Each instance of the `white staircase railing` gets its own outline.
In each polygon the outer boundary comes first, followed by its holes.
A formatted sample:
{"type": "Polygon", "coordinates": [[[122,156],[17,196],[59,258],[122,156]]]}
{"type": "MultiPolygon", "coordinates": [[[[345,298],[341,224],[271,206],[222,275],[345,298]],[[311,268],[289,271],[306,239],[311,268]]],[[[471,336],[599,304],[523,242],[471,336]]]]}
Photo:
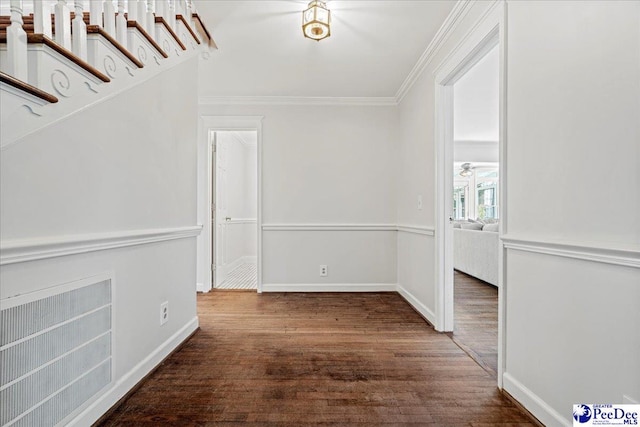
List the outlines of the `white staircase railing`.
{"type": "Polygon", "coordinates": [[[58,0],[54,8],[55,22],[55,41],[61,46],[68,50],[71,50],[71,37],[70,14],[70,9],[68,8],[66,0],[58,0]]]}
{"type": "Polygon", "coordinates": [[[72,27],[73,28],[72,35],[72,39],[73,53],[85,61],[87,60],[87,32],[86,25],[84,21],[84,1],[80,0],[74,0],[74,4],[75,16],[72,27]]]}
{"type": "Polygon", "coordinates": [[[19,0],[11,0],[10,7],[10,25],[7,29],[7,73],[21,80],[27,81],[28,72],[27,49],[27,35],[23,28],[23,15],[22,2],[19,0]]]}
{"type": "Polygon", "coordinates": [[[151,76],[145,69],[163,66],[163,61],[173,64],[172,58],[185,57],[191,52],[208,57],[207,49],[216,47],[212,39],[194,22],[195,5],[189,0],[0,0],[1,36],[6,33],[6,43],[0,43],[0,72],[3,93],[12,94],[2,97],[2,148],[16,139],[47,124],[46,115],[50,123],[102,98],[113,92],[134,85],[128,79],[144,74],[151,76]],[[24,83],[25,97],[15,90],[20,81],[24,83]],[[27,126],[29,113],[38,118],[27,126]],[[48,95],[35,100],[39,93],[48,95]],[[60,101],[53,105],[51,99],[60,101]]]}

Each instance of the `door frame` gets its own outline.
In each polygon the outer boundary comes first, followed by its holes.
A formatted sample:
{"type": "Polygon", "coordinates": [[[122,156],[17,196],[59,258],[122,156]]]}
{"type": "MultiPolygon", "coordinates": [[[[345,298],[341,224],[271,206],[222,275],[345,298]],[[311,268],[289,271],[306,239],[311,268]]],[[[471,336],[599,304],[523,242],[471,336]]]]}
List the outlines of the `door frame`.
{"type": "MultiPolygon", "coordinates": [[[[453,275],[453,229],[449,220],[451,213],[451,197],[453,185],[453,84],[493,48],[499,45],[499,219],[499,234],[501,238],[507,231],[507,208],[506,204],[507,182],[507,170],[506,159],[507,155],[506,86],[507,71],[506,60],[506,3],[498,0],[487,11],[459,43],[435,70],[435,140],[436,162],[436,246],[435,299],[436,331],[453,331],[454,322],[453,275]]],[[[498,262],[498,356],[497,379],[498,387],[502,389],[502,379],[506,365],[506,295],[507,289],[505,256],[506,251],[500,239],[498,262]]]]}
{"type": "Polygon", "coordinates": [[[213,200],[212,176],[213,170],[212,154],[213,148],[211,134],[215,132],[228,131],[257,131],[257,212],[256,216],[257,238],[257,250],[256,254],[257,270],[257,292],[262,294],[262,122],[263,116],[227,116],[201,115],[199,128],[198,161],[198,188],[197,192],[198,204],[198,224],[202,224],[202,232],[198,238],[197,251],[197,291],[208,292],[212,289],[212,235],[211,224],[212,218],[211,207],[213,200]]]}

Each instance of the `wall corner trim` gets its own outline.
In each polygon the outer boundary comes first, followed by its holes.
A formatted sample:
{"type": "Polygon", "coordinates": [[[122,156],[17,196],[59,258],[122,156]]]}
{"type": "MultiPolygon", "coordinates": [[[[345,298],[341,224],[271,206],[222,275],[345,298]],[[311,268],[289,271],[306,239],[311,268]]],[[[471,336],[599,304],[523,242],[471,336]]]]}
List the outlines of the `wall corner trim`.
{"type": "Polygon", "coordinates": [[[157,229],[131,230],[97,233],[78,235],[69,235],[0,241],[0,265],[5,265],[84,253],[153,243],[171,240],[197,237],[202,229],[201,225],[157,229]]]}
{"type": "MultiPolygon", "coordinates": [[[[564,417],[547,403],[507,372],[503,374],[503,388],[539,420],[546,425],[571,426],[572,424],[570,420],[564,417]]],[[[571,409],[567,407],[567,412],[571,409]]]]}

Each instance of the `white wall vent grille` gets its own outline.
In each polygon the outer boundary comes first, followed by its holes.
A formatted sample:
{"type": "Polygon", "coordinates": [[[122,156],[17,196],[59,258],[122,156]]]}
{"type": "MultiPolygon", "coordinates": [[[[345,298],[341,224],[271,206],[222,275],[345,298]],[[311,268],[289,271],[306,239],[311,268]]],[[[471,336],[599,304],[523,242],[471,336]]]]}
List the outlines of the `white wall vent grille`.
{"type": "Polygon", "coordinates": [[[0,301],[0,426],[53,426],[68,417],[110,383],[112,379],[112,283],[110,279],[94,278],[0,301]]]}

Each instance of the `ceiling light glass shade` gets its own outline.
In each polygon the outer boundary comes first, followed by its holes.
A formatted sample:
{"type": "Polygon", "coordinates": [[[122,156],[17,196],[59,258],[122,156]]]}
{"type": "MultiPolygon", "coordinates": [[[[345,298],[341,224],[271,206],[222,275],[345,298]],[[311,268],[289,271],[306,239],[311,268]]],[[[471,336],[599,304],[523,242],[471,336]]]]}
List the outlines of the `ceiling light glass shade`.
{"type": "Polygon", "coordinates": [[[330,36],[330,16],[331,12],[328,10],[324,1],[315,0],[308,3],[308,8],[303,13],[303,19],[302,28],[305,37],[318,41],[319,41],[330,36]]]}
{"type": "Polygon", "coordinates": [[[472,176],[473,174],[472,168],[470,163],[465,163],[461,165],[461,167],[460,176],[467,177],[472,176]]]}

